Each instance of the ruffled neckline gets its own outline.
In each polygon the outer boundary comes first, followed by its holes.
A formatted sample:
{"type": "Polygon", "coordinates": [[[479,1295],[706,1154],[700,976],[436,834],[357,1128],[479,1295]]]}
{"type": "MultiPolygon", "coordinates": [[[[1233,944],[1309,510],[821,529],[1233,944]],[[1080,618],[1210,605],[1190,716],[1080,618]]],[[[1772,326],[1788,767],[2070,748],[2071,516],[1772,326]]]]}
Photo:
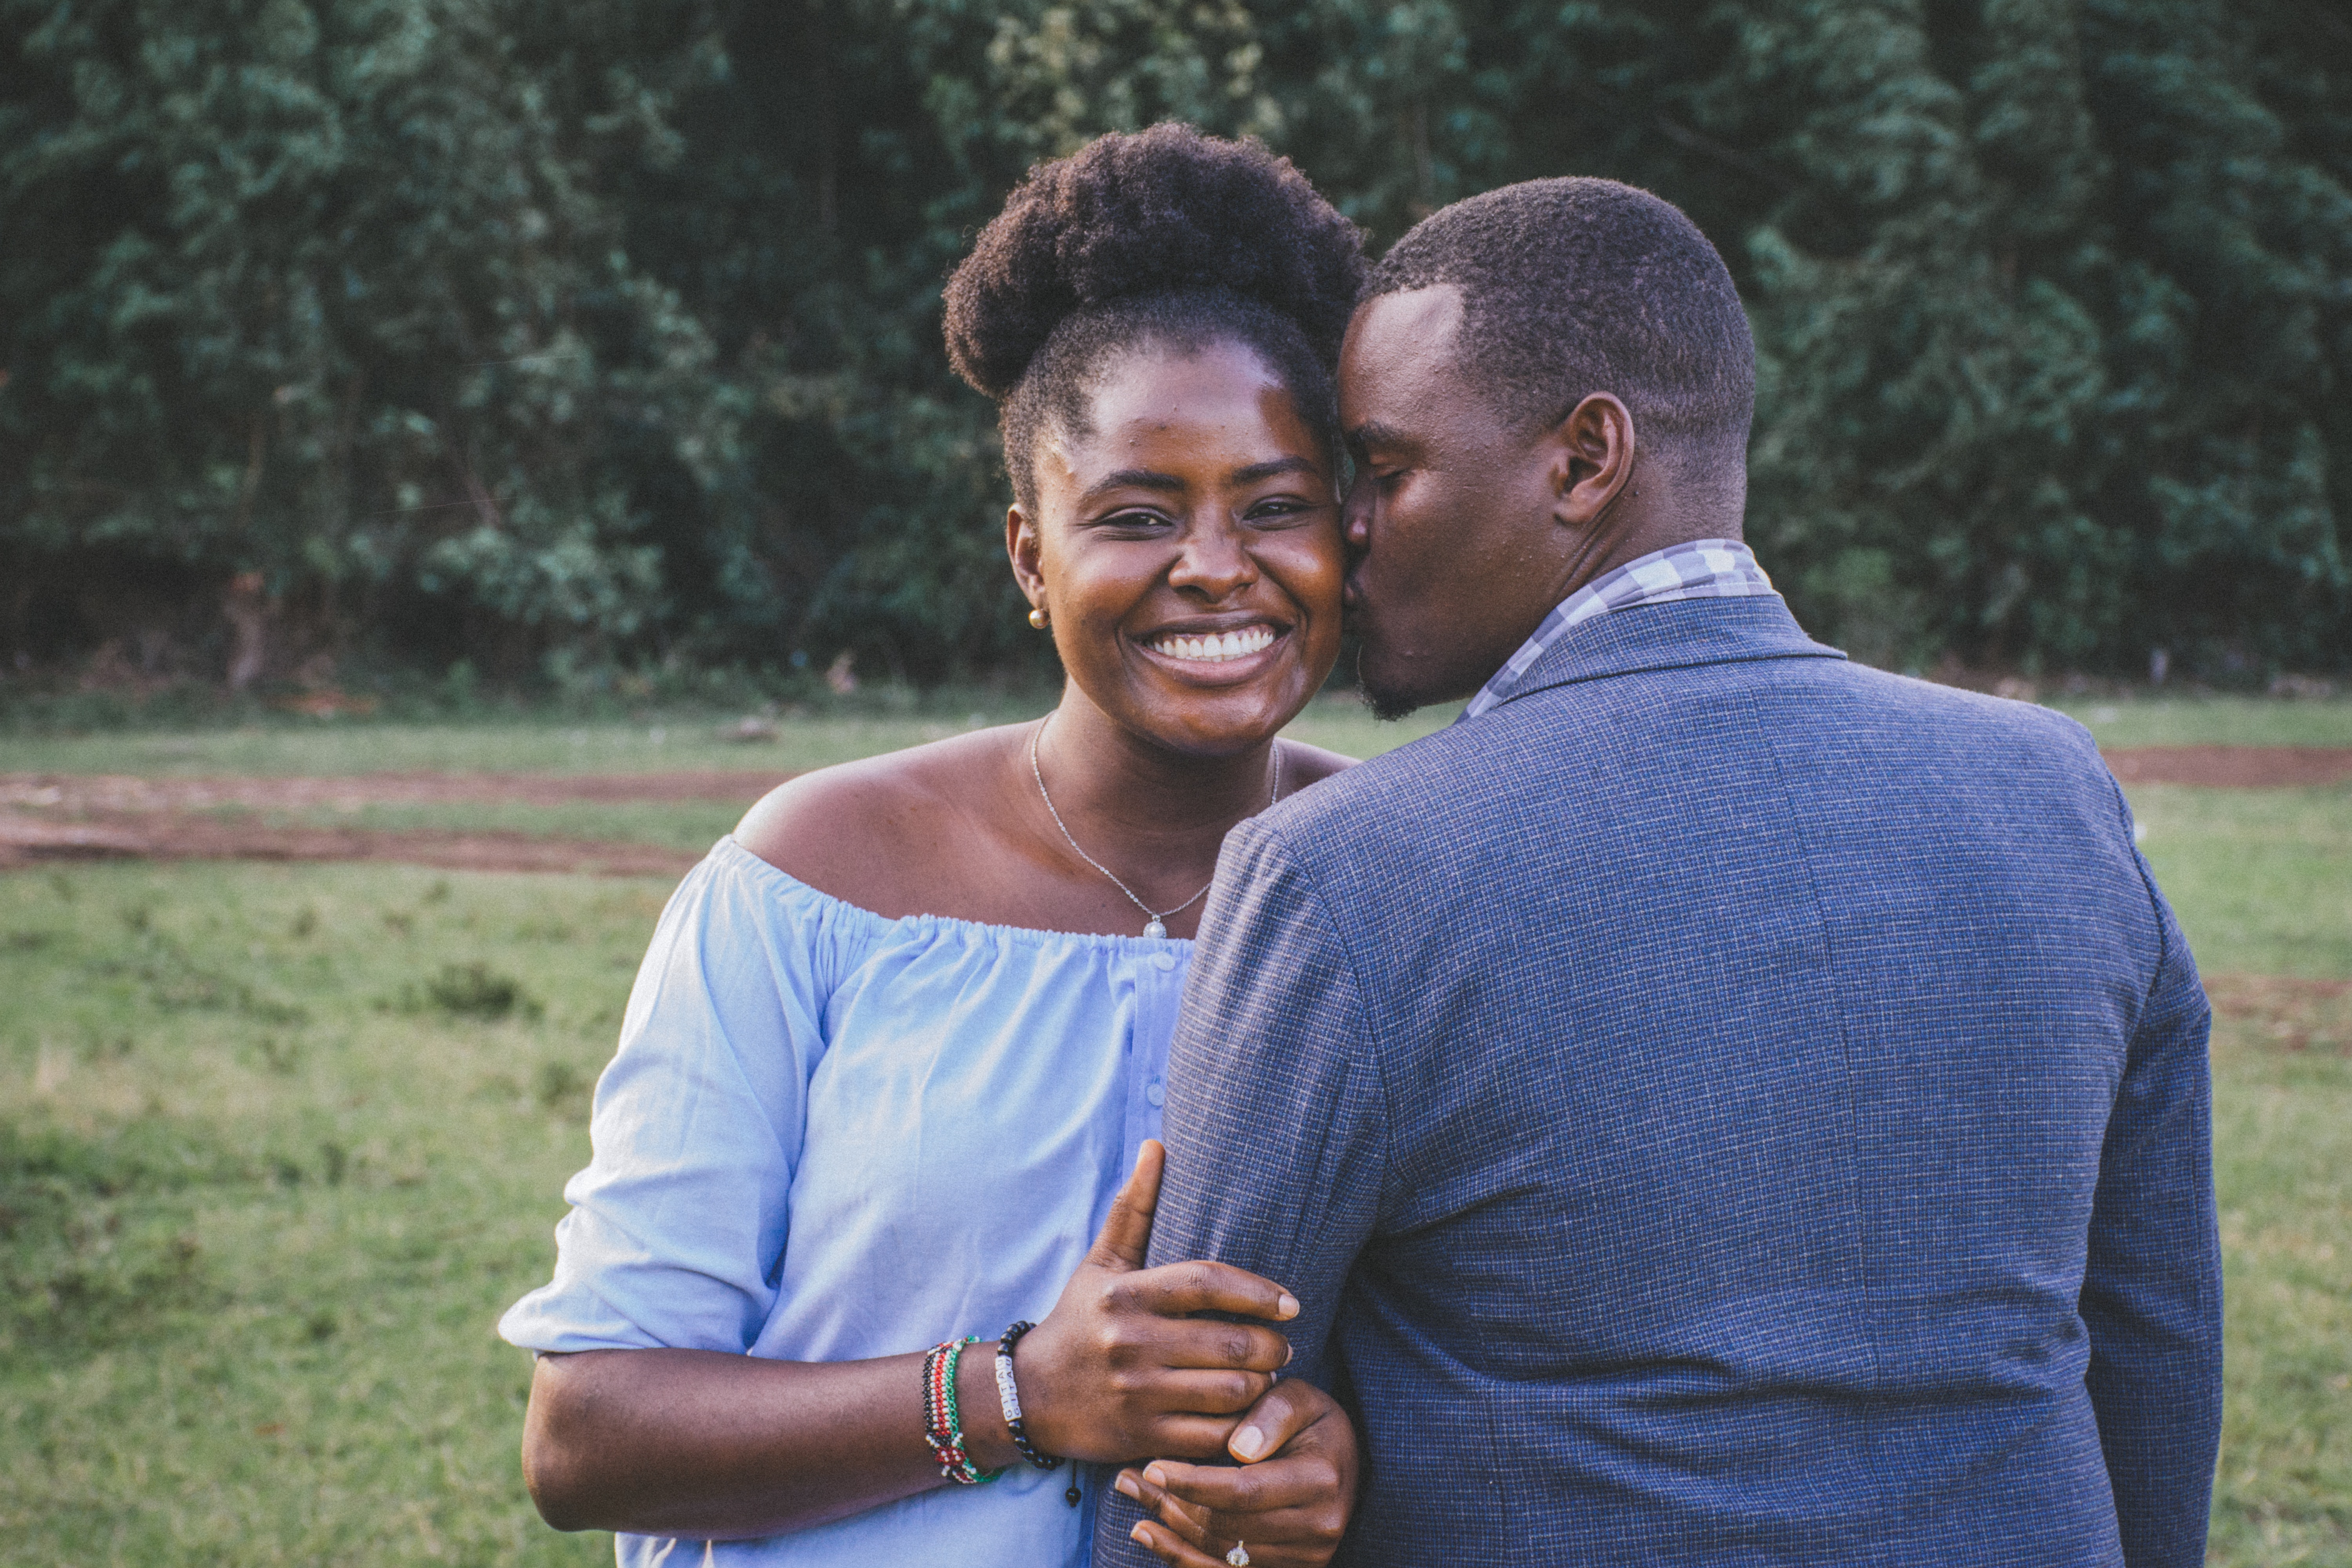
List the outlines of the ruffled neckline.
{"type": "Polygon", "coordinates": [[[1097,949],[1124,956],[1189,953],[1194,940],[1072,931],[996,924],[929,913],[887,917],[820,890],[794,878],[753,853],[730,833],[714,847],[711,856],[756,879],[777,885],[786,895],[838,911],[877,931],[914,932],[993,944],[1052,945],[1097,949]]]}

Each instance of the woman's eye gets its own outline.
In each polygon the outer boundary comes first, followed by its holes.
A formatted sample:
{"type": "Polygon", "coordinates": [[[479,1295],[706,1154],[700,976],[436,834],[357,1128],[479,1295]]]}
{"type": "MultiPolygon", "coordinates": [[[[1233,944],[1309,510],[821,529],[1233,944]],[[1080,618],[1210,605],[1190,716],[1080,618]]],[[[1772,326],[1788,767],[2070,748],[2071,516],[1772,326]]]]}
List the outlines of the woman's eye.
{"type": "Polygon", "coordinates": [[[1119,512],[1102,519],[1099,526],[1121,530],[1147,530],[1168,525],[1169,520],[1158,513],[1139,510],[1119,512]]]}

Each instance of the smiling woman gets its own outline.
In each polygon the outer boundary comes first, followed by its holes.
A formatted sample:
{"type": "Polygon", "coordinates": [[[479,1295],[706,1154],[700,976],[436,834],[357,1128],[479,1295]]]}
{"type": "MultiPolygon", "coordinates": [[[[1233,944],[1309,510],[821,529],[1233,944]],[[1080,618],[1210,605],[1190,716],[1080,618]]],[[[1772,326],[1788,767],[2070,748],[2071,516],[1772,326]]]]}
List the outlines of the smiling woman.
{"type": "MultiPolygon", "coordinates": [[[[1203,826],[1256,808],[1274,735],[1318,689],[1337,658],[1340,559],[1335,481],[1328,437],[1301,414],[1295,394],[1258,351],[1242,342],[1211,342],[1194,348],[1146,346],[1124,352],[1101,368],[1082,429],[1060,432],[1036,448],[1033,500],[1008,512],[1008,549],[1025,594],[1045,613],[1071,679],[1054,742],[1058,751],[1080,742],[1163,758],[1150,772],[1172,770],[1187,809],[1203,826]]],[[[1105,776],[1088,814],[1136,817],[1138,780],[1105,776]]],[[[1148,879],[1181,881],[1194,870],[1164,852],[1138,857],[1132,869],[1148,879]]],[[[1164,817],[1157,808],[1139,820],[1102,824],[1121,839],[1164,817]]],[[[1301,755],[1300,783],[1329,770],[1328,760],[1301,755]]]]}
{"type": "Polygon", "coordinates": [[[540,1352],[524,1448],[532,1493],[551,1522],[617,1529],[624,1562],[660,1560],[677,1537],[709,1541],[726,1563],[1085,1563],[1099,1470],[1065,1460],[1159,1465],[1116,1483],[1157,1509],[1137,1534],[1171,1563],[1319,1564],[1335,1548],[1354,1496],[1354,1433],[1327,1394],[1275,1377],[1288,1350],[1274,1327],[1298,1310],[1279,1283],[1204,1262],[1146,1268],[1166,1047],[1221,840],[1238,821],[1348,765],[1345,758],[1276,737],[1327,678],[1339,650],[1341,568],[1332,366],[1362,272],[1359,236],[1288,164],[1258,147],[1170,126],[1106,139],[1030,174],[949,286],[948,342],[958,369],[1003,408],[1010,565],[1070,677],[1048,720],[970,734],[797,778],[765,798],[679,889],[661,924],[595,1103],[593,1163],[571,1184],[555,1279],[503,1320],[509,1339],[540,1352]]]}

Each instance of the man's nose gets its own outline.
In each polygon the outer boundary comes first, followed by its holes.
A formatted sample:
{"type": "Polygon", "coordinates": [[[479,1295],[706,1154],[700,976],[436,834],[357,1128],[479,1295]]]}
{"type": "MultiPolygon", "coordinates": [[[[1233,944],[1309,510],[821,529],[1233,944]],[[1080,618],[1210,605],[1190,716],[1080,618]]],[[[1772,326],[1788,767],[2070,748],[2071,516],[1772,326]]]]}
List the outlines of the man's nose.
{"type": "Polygon", "coordinates": [[[1360,470],[1350,481],[1343,498],[1342,506],[1343,536],[1349,548],[1360,551],[1368,548],[1376,493],[1368,475],[1360,470]]]}
{"type": "Polygon", "coordinates": [[[1222,599],[1255,583],[1260,574],[1247,548],[1241,530],[1229,520],[1196,526],[1189,533],[1170,576],[1171,585],[1202,594],[1213,600],[1222,599]]]}

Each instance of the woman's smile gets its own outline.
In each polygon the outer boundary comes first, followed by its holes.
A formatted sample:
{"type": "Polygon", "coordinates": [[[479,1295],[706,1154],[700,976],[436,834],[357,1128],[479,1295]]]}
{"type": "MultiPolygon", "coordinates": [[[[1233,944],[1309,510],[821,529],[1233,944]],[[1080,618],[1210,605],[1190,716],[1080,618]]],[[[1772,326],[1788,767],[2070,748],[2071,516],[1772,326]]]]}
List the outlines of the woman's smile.
{"type": "Polygon", "coordinates": [[[1281,657],[1290,630],[1262,618],[1240,624],[1164,629],[1137,640],[1144,651],[1184,678],[1224,684],[1255,679],[1281,657]]]}

